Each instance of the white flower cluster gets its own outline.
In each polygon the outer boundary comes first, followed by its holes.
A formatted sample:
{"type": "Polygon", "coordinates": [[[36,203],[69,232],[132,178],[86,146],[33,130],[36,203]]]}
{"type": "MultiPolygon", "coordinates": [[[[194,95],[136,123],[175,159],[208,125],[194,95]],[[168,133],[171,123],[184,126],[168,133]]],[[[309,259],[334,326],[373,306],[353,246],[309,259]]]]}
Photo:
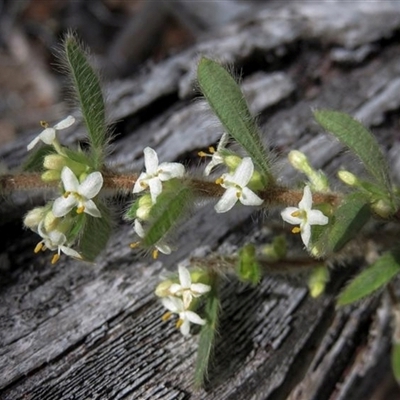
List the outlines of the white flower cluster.
{"type": "MultiPolygon", "coordinates": [[[[263,200],[247,187],[252,178],[254,173],[254,165],[250,157],[244,157],[236,167],[233,173],[234,174],[226,173],[216,180],[216,183],[221,185],[226,191],[215,206],[216,213],[223,213],[231,210],[238,201],[247,206],[258,206],[262,204],[263,200]]],[[[214,167],[221,164],[227,164],[226,157],[223,153],[228,140],[228,135],[224,133],[220,140],[216,150],[212,147],[210,147],[210,155],[200,151],[199,155],[203,157],[207,156],[211,156],[211,160],[205,169],[204,173],[205,177],[209,175],[214,167]]]]}
{"type": "Polygon", "coordinates": [[[211,286],[201,283],[193,283],[192,280],[191,275],[187,268],[182,265],[178,265],[179,283],[171,283],[168,288],[164,288],[161,301],[163,305],[168,311],[165,320],[172,314],[177,314],[179,317],[177,325],[183,335],[188,337],[190,329],[190,323],[201,325],[205,324],[206,320],[202,319],[199,315],[190,309],[194,298],[197,298],[207,293],[211,290],[211,286]]]}
{"type": "MultiPolygon", "coordinates": [[[[42,239],[35,248],[35,253],[48,249],[57,252],[52,259],[53,264],[59,260],[61,252],[74,258],[83,259],[77,251],[72,249],[74,238],[68,240],[67,236],[75,220],[66,218],[75,207],[77,214],[85,213],[93,217],[100,218],[101,214],[92,198],[97,196],[103,185],[103,178],[101,172],[93,172],[87,175],[84,175],[81,182],[75,174],[69,167],[64,165],[61,171],[61,182],[64,192],[60,197],[56,198],[50,207],[41,207],[31,210],[26,216],[24,220],[25,225],[37,233],[42,239]]],[[[29,151],[40,141],[53,146],[60,155],[63,153],[57,139],[56,134],[58,130],[65,129],[72,125],[75,121],[74,117],[69,116],[53,127],[49,127],[46,122],[42,122],[42,125],[45,129],[34,139],[27,146],[29,151]]]]}
{"type": "MultiPolygon", "coordinates": [[[[145,171],[141,173],[134,185],[133,192],[135,194],[139,193],[145,190],[149,189],[151,200],[151,204],[145,201],[143,206],[138,209],[136,213],[137,217],[141,216],[143,218],[136,218],[134,222],[134,231],[141,239],[145,237],[145,230],[141,221],[145,220],[152,206],[156,203],[158,196],[162,193],[163,187],[163,183],[174,178],[180,178],[184,176],[185,170],[184,166],[179,163],[170,163],[166,162],[159,164],[158,156],[155,150],[147,146],[144,150],[144,157],[145,171]]],[[[171,248],[167,244],[160,242],[155,245],[155,250],[152,257],[157,258],[158,252],[165,254],[171,254],[171,248]]],[[[133,243],[130,247],[136,247],[137,243],[133,243]]],[[[146,199],[145,194],[142,198],[146,199]]]]}

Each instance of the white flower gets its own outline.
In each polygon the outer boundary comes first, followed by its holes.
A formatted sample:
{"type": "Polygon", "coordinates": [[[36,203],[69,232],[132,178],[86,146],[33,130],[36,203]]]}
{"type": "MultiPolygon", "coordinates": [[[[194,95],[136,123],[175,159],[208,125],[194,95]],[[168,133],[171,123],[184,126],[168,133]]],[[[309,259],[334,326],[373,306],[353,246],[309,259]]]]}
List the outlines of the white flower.
{"type": "Polygon", "coordinates": [[[300,232],[303,243],[307,247],[309,244],[311,236],[311,225],[326,225],[328,222],[328,218],[319,210],[312,210],[312,194],[309,186],[305,186],[304,189],[303,196],[297,207],[288,207],[280,213],[283,219],[283,220],[293,225],[300,225],[300,228],[297,227],[293,228],[292,232],[296,233],[300,232]]]}
{"type": "MultiPolygon", "coordinates": [[[[167,244],[160,242],[159,242],[153,246],[157,249],[155,253],[153,253],[153,258],[157,258],[157,251],[167,255],[171,253],[171,249],[167,244]]],[[[140,238],[144,238],[145,236],[145,231],[142,225],[138,219],[135,219],[134,224],[134,230],[136,233],[140,238]]]]}
{"type": "Polygon", "coordinates": [[[211,286],[201,283],[192,283],[190,273],[187,268],[181,265],[178,266],[179,279],[180,283],[174,283],[170,286],[169,291],[173,296],[182,296],[183,300],[184,307],[187,309],[189,307],[193,297],[199,297],[204,294],[211,290],[211,286]]]}
{"type": "Polygon", "coordinates": [[[263,200],[259,197],[251,190],[245,186],[249,183],[254,171],[254,166],[250,157],[245,157],[236,169],[233,175],[229,174],[225,174],[216,182],[220,181],[221,186],[227,189],[215,206],[216,213],[223,213],[228,211],[235,205],[238,200],[244,205],[249,205],[257,206],[262,204],[263,200]]]}
{"type": "Polygon", "coordinates": [[[52,127],[48,127],[48,125],[46,122],[42,122],[42,125],[45,129],[34,139],[28,144],[27,149],[29,151],[40,141],[44,142],[45,144],[52,145],[56,138],[56,132],[59,130],[65,129],[72,125],[75,121],[74,117],[70,115],[52,127]]]}
{"type": "Polygon", "coordinates": [[[137,193],[149,188],[153,203],[155,203],[158,196],[162,191],[162,182],[175,178],[182,177],[184,174],[185,170],[183,165],[179,163],[167,163],[167,162],[159,164],[157,153],[151,147],[146,147],[144,150],[144,161],[146,172],[142,172],[136,182],[133,189],[133,193],[137,193]]]}
{"type": "Polygon", "coordinates": [[[57,254],[53,256],[52,264],[56,263],[60,257],[61,252],[65,254],[74,258],[81,259],[81,255],[76,251],[65,245],[67,241],[66,235],[57,230],[53,230],[47,233],[43,227],[44,221],[39,224],[38,231],[43,240],[35,247],[35,253],[37,253],[41,250],[45,250],[48,249],[52,251],[57,250],[57,254]]]}
{"type": "Polygon", "coordinates": [[[211,161],[209,163],[206,167],[204,173],[205,176],[208,176],[211,172],[214,167],[220,164],[224,164],[224,158],[221,153],[221,149],[225,149],[226,143],[227,145],[229,135],[225,133],[224,133],[221,138],[219,142],[216,151],[213,147],[209,147],[209,150],[211,154],[208,154],[204,152],[199,152],[200,157],[211,157],[211,161]]]}
{"type": "Polygon", "coordinates": [[[103,178],[100,172],[94,172],[90,174],[80,183],[75,175],[69,167],[63,167],[61,174],[61,178],[65,191],[64,195],[55,200],[52,208],[53,214],[57,217],[61,217],[66,215],[75,207],[77,207],[77,213],[81,213],[84,212],[94,217],[101,217],[101,214],[96,205],[92,199],[98,194],[102,187],[103,183],[103,178]]]}
{"type": "Polygon", "coordinates": [[[202,319],[199,315],[192,311],[186,309],[182,300],[178,298],[174,297],[166,297],[161,299],[163,306],[168,309],[172,313],[179,314],[179,319],[177,325],[180,329],[181,333],[185,336],[189,336],[190,324],[191,323],[200,325],[204,325],[206,322],[206,320],[202,319]]]}

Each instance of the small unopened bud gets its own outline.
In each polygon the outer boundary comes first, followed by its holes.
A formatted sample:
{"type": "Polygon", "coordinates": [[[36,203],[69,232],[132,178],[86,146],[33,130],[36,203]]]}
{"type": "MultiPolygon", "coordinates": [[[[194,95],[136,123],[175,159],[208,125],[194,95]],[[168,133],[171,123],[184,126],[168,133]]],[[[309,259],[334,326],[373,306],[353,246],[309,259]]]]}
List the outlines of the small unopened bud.
{"type": "Polygon", "coordinates": [[[326,283],[328,282],[329,278],[329,272],[326,266],[320,266],[313,270],[313,271],[309,279],[308,283],[310,294],[313,298],[319,297],[324,291],[325,289],[326,283]]]}
{"type": "Polygon", "coordinates": [[[45,169],[61,171],[64,166],[66,166],[66,160],[64,156],[57,154],[49,154],[51,155],[47,155],[44,159],[43,165],[45,169]]]}
{"type": "Polygon", "coordinates": [[[343,170],[338,172],[338,176],[341,181],[350,186],[354,186],[358,185],[359,181],[357,177],[355,175],[348,171],[343,170]]]}
{"type": "Polygon", "coordinates": [[[306,174],[308,174],[312,169],[310,165],[309,161],[306,155],[303,153],[297,150],[293,150],[289,152],[288,157],[289,161],[294,168],[306,174]]]}
{"type": "Polygon", "coordinates": [[[24,219],[24,225],[29,228],[35,230],[43,219],[45,215],[46,211],[45,207],[38,207],[29,211],[26,215],[24,219]]]}
{"type": "Polygon", "coordinates": [[[242,158],[238,156],[234,155],[229,155],[225,157],[224,158],[224,163],[230,170],[234,170],[238,167],[242,160],[242,158]]]}
{"type": "Polygon", "coordinates": [[[372,210],[378,215],[383,218],[388,218],[393,214],[393,210],[390,204],[389,205],[387,201],[381,199],[371,205],[372,210]]]}
{"type": "Polygon", "coordinates": [[[61,178],[61,172],[56,170],[46,170],[41,176],[42,181],[45,182],[59,181],[61,178]]]}
{"type": "Polygon", "coordinates": [[[150,194],[144,194],[138,201],[138,208],[136,212],[136,216],[140,219],[144,221],[148,220],[151,209],[153,205],[152,201],[151,196],[150,194]]]}

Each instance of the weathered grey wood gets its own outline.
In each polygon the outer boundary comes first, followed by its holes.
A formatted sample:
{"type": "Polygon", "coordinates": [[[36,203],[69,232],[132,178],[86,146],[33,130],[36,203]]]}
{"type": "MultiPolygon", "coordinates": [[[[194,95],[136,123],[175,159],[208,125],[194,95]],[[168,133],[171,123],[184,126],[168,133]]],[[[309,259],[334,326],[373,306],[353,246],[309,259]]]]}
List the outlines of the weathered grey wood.
{"type": "MultiPolygon", "coordinates": [[[[19,222],[7,219],[0,277],[0,396],[5,399],[282,399],[366,399],[389,373],[388,358],[390,327],[387,305],[378,298],[335,313],[334,300],[348,268],[337,269],[327,294],[316,300],[310,298],[304,285],[277,277],[266,277],[256,289],[230,280],[223,284],[220,332],[207,390],[194,391],[192,386],[197,336],[184,340],[171,323],[161,323],[162,309],[152,292],[163,268],[175,269],[176,263],[193,253],[215,250],[228,253],[247,241],[266,244],[273,236],[269,217],[242,207],[232,213],[215,215],[211,204],[200,204],[197,211],[176,234],[176,252],[155,262],[132,251],[128,245],[133,239],[131,228],[121,221],[108,247],[93,266],[62,258],[56,266],[50,266],[48,255],[34,256],[30,253],[38,239],[32,233],[19,229],[19,222]]],[[[142,149],[148,145],[156,148],[162,160],[184,159],[195,171],[200,161],[192,161],[198,151],[216,141],[221,131],[200,102],[192,101],[194,72],[199,54],[208,54],[255,72],[243,78],[243,87],[259,120],[266,141],[281,158],[292,148],[300,148],[309,155],[315,166],[326,169],[331,175],[342,165],[352,165],[353,171],[361,170],[337,143],[320,130],[310,117],[312,107],[327,107],[350,112],[371,126],[393,162],[395,176],[400,180],[398,120],[390,114],[399,109],[400,48],[396,31],[400,25],[400,5],[395,2],[371,3],[367,2],[314,4],[305,2],[288,5],[273,4],[251,20],[231,25],[187,51],[165,61],[138,77],[110,84],[108,88],[110,114],[119,121],[110,159],[111,165],[123,171],[141,167],[142,149]],[[364,59],[359,55],[361,46],[372,46],[364,59]],[[338,56],[338,48],[346,52],[346,57],[338,56]]],[[[28,135],[1,150],[1,159],[13,168],[25,157],[25,147],[32,135],[28,135]]],[[[297,179],[283,160],[279,168],[284,179],[297,179]]],[[[21,203],[18,211],[32,207],[27,197],[13,197],[21,203]]],[[[83,137],[82,127],[65,139],[71,143],[83,137]]],[[[13,206],[8,203],[0,211],[5,215],[13,206]]],[[[363,261],[357,260],[352,266],[363,266],[363,261]]]]}

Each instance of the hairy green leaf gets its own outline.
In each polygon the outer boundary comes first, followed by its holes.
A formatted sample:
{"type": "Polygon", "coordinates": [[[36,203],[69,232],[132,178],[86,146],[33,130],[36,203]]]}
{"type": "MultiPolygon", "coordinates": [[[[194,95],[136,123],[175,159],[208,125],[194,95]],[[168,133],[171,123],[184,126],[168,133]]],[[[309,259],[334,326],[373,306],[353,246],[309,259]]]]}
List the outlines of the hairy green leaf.
{"type": "Polygon", "coordinates": [[[400,252],[387,252],[381,256],[378,260],[362,272],[343,290],[338,299],[338,304],[340,306],[349,304],[359,300],[371,294],[385,285],[395,276],[400,272],[400,252]]]}
{"type": "Polygon", "coordinates": [[[374,177],[378,184],[391,194],[392,189],[388,171],[389,169],[385,158],[375,138],[362,124],[346,113],[328,110],[315,110],[314,115],[317,122],[325,129],[331,133],[358,156],[371,176],[374,177]]]}
{"type": "Polygon", "coordinates": [[[207,298],[207,302],[205,308],[206,324],[202,327],[199,340],[197,357],[195,371],[194,381],[197,388],[204,386],[213,350],[218,324],[219,300],[214,286],[207,298]]]}
{"type": "Polygon", "coordinates": [[[98,169],[102,166],[104,154],[104,149],[107,143],[107,133],[108,133],[105,116],[105,106],[99,78],[90,64],[87,55],[74,35],[67,35],[64,45],[65,51],[65,57],[67,61],[74,88],[81,110],[82,114],[87,130],[91,146],[91,151],[95,168],[98,169]]]}
{"type": "Polygon", "coordinates": [[[95,203],[101,213],[101,218],[96,218],[85,214],[83,229],[80,234],[79,247],[81,254],[85,260],[92,261],[104,250],[109,239],[112,231],[111,215],[108,207],[99,201],[95,203]]]}
{"type": "Polygon", "coordinates": [[[180,180],[170,180],[168,183],[168,188],[163,190],[163,191],[157,198],[157,202],[152,206],[149,217],[149,226],[144,237],[142,240],[142,245],[151,247],[158,243],[169,232],[171,228],[175,226],[179,220],[187,210],[190,203],[192,191],[180,180]]]}
{"type": "Polygon", "coordinates": [[[274,181],[270,164],[271,156],[264,147],[261,141],[259,131],[256,123],[249,110],[243,95],[239,86],[226,69],[217,63],[204,57],[200,61],[198,66],[197,75],[200,88],[211,108],[221,122],[227,133],[231,135],[247,152],[268,184],[274,181]]]}
{"type": "Polygon", "coordinates": [[[367,223],[371,215],[370,208],[368,204],[368,200],[364,194],[358,193],[353,193],[346,196],[339,207],[335,211],[334,215],[330,217],[330,224],[327,228],[321,227],[322,233],[317,239],[315,243],[319,255],[323,255],[339,251],[347,243],[358,234],[360,229],[367,223]]]}

